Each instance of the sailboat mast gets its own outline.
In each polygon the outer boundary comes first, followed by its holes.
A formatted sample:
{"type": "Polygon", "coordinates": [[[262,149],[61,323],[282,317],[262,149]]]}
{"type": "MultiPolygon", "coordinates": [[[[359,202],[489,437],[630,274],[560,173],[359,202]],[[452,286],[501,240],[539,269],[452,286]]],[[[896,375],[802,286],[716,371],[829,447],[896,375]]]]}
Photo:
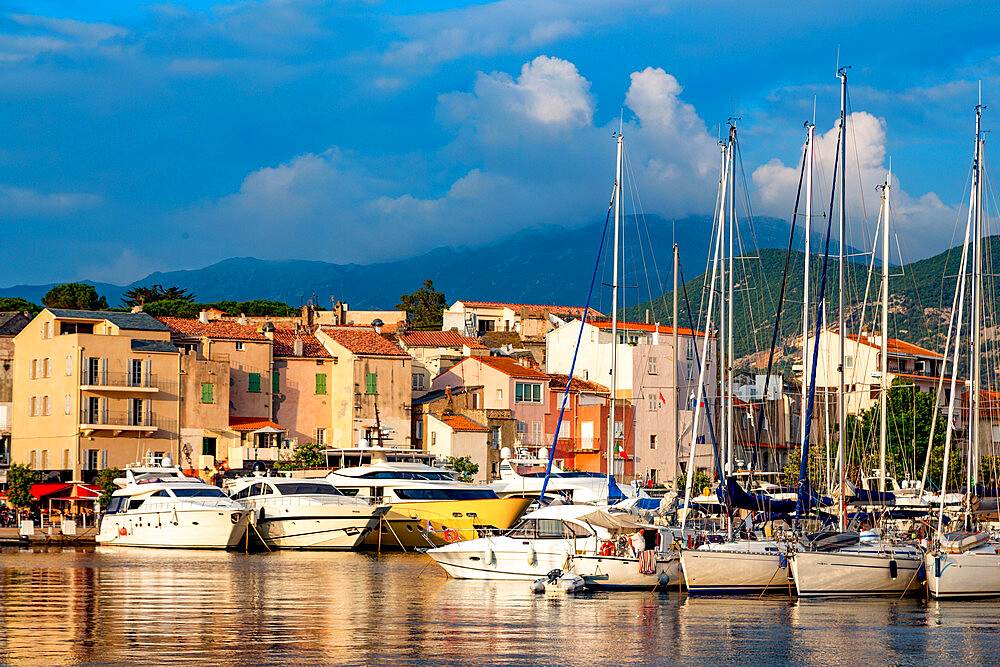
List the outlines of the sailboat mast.
{"type": "Polygon", "coordinates": [[[838,294],[839,298],[838,317],[838,353],[839,357],[838,374],[838,458],[840,482],[840,500],[839,527],[841,531],[846,530],[846,510],[845,487],[846,479],[845,394],[845,366],[844,337],[846,333],[844,317],[844,295],[845,291],[844,262],[846,215],[846,104],[847,79],[846,67],[838,69],[838,76],[841,80],[840,143],[840,198],[839,215],[838,294]]]}
{"type": "Polygon", "coordinates": [[[888,269],[889,247],[889,198],[891,185],[891,166],[883,188],[882,239],[882,253],[881,344],[881,385],[880,400],[881,404],[880,415],[879,461],[879,492],[885,492],[886,471],[887,417],[889,395],[888,372],[888,299],[889,275],[888,269]]]}
{"type": "Polygon", "coordinates": [[[981,358],[980,359],[982,315],[982,258],[984,253],[982,234],[982,151],[981,114],[982,107],[981,103],[976,106],[976,145],[973,189],[975,196],[973,227],[974,254],[972,288],[973,318],[971,327],[972,341],[972,359],[973,365],[971,393],[971,436],[967,478],[969,494],[965,497],[970,497],[974,486],[977,482],[977,471],[980,454],[980,442],[981,358]]]}
{"type": "Polygon", "coordinates": [[[673,264],[674,268],[673,279],[673,307],[672,318],[673,328],[672,333],[673,355],[673,390],[671,395],[674,430],[674,469],[673,473],[674,485],[676,490],[676,482],[680,469],[680,439],[678,402],[679,372],[679,362],[680,358],[679,349],[678,324],[679,252],[678,244],[674,243],[673,248],[673,264]]]}
{"type": "MultiPolygon", "coordinates": [[[[728,186],[729,170],[729,145],[727,141],[722,147],[722,162],[720,170],[721,174],[719,197],[719,215],[717,227],[720,267],[718,288],[719,294],[719,321],[717,339],[719,362],[719,408],[717,412],[719,421],[719,431],[722,442],[720,454],[722,458],[720,467],[725,475],[728,458],[724,440],[728,415],[726,395],[726,373],[728,350],[726,344],[726,301],[725,297],[726,271],[726,226],[728,219],[727,207],[729,190],[728,186]]],[[[717,289],[713,281],[712,290],[717,289]]]]}
{"type": "Polygon", "coordinates": [[[811,231],[813,152],[814,124],[808,124],[806,164],[806,197],[804,223],[804,245],[803,300],[802,323],[802,391],[800,417],[800,433],[799,442],[805,441],[806,433],[806,426],[805,419],[807,410],[808,396],[806,389],[809,385],[809,365],[807,359],[807,343],[809,335],[809,280],[811,245],[810,237],[811,231]]]}
{"type": "Polygon", "coordinates": [[[616,439],[615,431],[617,400],[616,394],[618,334],[618,281],[620,213],[622,204],[621,198],[623,144],[623,137],[620,131],[616,134],[617,142],[616,175],[614,193],[614,226],[612,296],[612,309],[611,386],[610,390],[611,406],[609,413],[607,464],[607,473],[610,477],[613,473],[614,452],[616,439]]]}
{"type": "Polygon", "coordinates": [[[727,360],[727,365],[724,370],[727,380],[726,384],[727,404],[727,456],[728,474],[732,475],[735,471],[734,412],[733,377],[734,365],[734,323],[733,319],[734,307],[734,268],[735,246],[734,239],[736,224],[735,199],[735,152],[736,130],[734,125],[730,128],[729,153],[729,240],[727,324],[726,328],[728,349],[727,360]]]}

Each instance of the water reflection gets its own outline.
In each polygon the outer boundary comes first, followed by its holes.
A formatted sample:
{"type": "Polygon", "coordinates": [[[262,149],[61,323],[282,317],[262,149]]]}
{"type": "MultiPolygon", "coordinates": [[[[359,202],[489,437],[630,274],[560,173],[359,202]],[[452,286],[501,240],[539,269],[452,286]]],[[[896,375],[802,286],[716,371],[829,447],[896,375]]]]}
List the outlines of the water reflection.
{"type": "Polygon", "coordinates": [[[530,595],[526,583],[451,581],[424,556],[285,552],[257,555],[124,549],[28,551],[4,550],[0,559],[0,663],[62,663],[349,663],[603,664],[700,663],[722,659],[761,663],[789,662],[802,664],[955,662],[973,664],[996,663],[1000,655],[995,602],[930,602],[875,599],[790,602],[787,597],[689,599],[675,592],[639,592],[558,597],[530,595]]]}

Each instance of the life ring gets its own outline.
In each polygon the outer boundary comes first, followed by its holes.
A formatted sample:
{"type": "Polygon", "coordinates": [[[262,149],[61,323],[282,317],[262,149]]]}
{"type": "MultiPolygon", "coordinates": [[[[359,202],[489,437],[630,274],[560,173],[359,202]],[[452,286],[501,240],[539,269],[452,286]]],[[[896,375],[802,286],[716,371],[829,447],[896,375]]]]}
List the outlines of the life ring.
{"type": "Polygon", "coordinates": [[[127,536],[128,532],[126,527],[122,526],[118,529],[119,536],[127,536]]]}
{"type": "Polygon", "coordinates": [[[612,556],[614,553],[614,544],[610,541],[603,541],[598,552],[600,556],[612,556]]]}
{"type": "Polygon", "coordinates": [[[459,540],[459,536],[457,532],[453,529],[448,529],[444,531],[444,537],[445,541],[450,543],[455,542],[459,540]]]}

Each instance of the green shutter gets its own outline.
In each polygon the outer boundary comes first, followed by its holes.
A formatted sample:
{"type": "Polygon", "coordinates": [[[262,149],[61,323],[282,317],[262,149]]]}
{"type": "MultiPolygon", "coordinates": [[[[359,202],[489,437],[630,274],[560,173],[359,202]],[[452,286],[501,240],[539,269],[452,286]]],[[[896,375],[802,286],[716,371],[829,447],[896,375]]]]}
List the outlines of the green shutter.
{"type": "Polygon", "coordinates": [[[327,375],[325,374],[319,373],[315,375],[315,394],[327,394],[327,375]]]}
{"type": "Polygon", "coordinates": [[[273,371],[272,376],[272,393],[280,393],[280,376],[278,371],[273,371]]]}
{"type": "Polygon", "coordinates": [[[366,394],[373,395],[377,394],[377,373],[366,373],[366,394]]]}
{"type": "Polygon", "coordinates": [[[261,378],[260,373],[249,373],[249,386],[248,391],[252,393],[260,393],[260,380],[261,378]]]}
{"type": "Polygon", "coordinates": [[[202,393],[201,402],[204,403],[209,403],[209,404],[214,402],[214,385],[211,383],[202,383],[201,387],[202,389],[202,393]]]}

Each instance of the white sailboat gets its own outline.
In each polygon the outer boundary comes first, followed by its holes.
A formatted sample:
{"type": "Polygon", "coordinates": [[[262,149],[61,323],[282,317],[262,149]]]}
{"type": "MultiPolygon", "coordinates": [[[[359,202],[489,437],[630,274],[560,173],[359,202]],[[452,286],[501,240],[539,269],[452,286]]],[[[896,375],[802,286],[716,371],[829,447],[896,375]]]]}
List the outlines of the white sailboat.
{"type": "MultiPolygon", "coordinates": [[[[952,393],[949,402],[949,416],[942,475],[942,496],[947,484],[948,468],[952,439],[958,353],[960,347],[965,281],[970,234],[973,240],[973,259],[971,263],[972,307],[970,328],[972,340],[970,437],[967,455],[970,490],[974,479],[973,472],[978,461],[979,419],[982,382],[980,363],[982,310],[983,204],[983,136],[981,130],[981,103],[976,108],[976,142],[970,207],[960,274],[962,283],[958,291],[958,318],[951,383],[952,393]]],[[[936,598],[1000,596],[1000,551],[985,532],[956,532],[944,533],[944,503],[939,508],[936,538],[932,547],[925,556],[927,587],[930,595],[936,598]]]]}
{"type": "MultiPolygon", "coordinates": [[[[922,562],[922,552],[912,545],[898,544],[876,533],[847,546],[836,546],[844,538],[852,538],[852,534],[846,533],[845,472],[844,384],[843,341],[846,334],[843,303],[846,196],[845,160],[846,156],[846,70],[842,68],[837,72],[841,82],[840,156],[839,264],[840,286],[839,333],[841,364],[838,394],[840,489],[840,538],[834,540],[834,548],[825,549],[823,539],[802,539],[790,562],[792,575],[799,597],[898,594],[917,588],[916,578],[922,562]]],[[[880,490],[885,491],[886,410],[888,405],[887,361],[889,200],[891,174],[883,185],[882,234],[882,318],[880,464],[880,490]]]]}

